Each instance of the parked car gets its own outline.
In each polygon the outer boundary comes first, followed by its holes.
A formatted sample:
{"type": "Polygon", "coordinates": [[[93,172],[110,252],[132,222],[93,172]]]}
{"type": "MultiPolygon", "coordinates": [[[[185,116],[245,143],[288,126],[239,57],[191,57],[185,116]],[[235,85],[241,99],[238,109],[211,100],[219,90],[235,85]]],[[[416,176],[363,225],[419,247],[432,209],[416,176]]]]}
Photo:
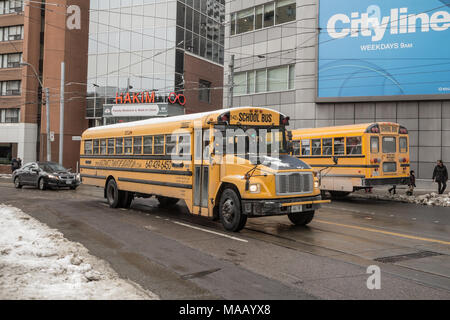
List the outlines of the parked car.
{"type": "Polygon", "coordinates": [[[72,173],[67,169],[57,163],[51,162],[33,162],[25,165],[21,168],[15,171],[12,176],[13,181],[16,188],[20,188],[27,185],[37,187],[41,190],[45,190],[47,188],[57,188],[68,187],[74,191],[81,183],[81,178],[79,174],[72,173]]]}

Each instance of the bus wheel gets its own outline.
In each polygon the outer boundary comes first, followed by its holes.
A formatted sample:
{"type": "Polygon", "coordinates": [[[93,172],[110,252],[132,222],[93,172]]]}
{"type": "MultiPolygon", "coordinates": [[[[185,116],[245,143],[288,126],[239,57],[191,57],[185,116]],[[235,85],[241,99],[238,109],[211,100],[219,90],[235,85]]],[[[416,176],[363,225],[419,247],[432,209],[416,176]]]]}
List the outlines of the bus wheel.
{"type": "Polygon", "coordinates": [[[313,219],[315,212],[316,211],[310,211],[301,213],[298,212],[294,213],[290,213],[289,212],[288,217],[293,224],[299,226],[304,226],[310,223],[313,219]]]}
{"type": "Polygon", "coordinates": [[[243,229],[245,225],[247,220],[247,215],[242,214],[240,200],[235,191],[231,189],[225,189],[221,197],[219,208],[219,213],[221,222],[225,229],[229,231],[237,232],[243,229]]]}
{"type": "Polygon", "coordinates": [[[174,198],[161,196],[157,196],[157,198],[159,202],[159,207],[164,208],[168,208],[173,206],[177,204],[179,200],[180,199],[174,198]]]}
{"type": "Polygon", "coordinates": [[[130,208],[132,202],[134,198],[134,197],[133,193],[125,191],[120,192],[119,190],[119,193],[121,193],[120,200],[120,207],[128,209],[129,208],[130,208]]]}
{"type": "Polygon", "coordinates": [[[106,197],[110,207],[113,208],[118,208],[120,205],[119,193],[120,194],[116,183],[112,178],[108,183],[106,189],[106,197]]]}
{"type": "Polygon", "coordinates": [[[350,193],[351,192],[339,191],[329,191],[332,198],[335,199],[341,199],[347,197],[350,193]]]}

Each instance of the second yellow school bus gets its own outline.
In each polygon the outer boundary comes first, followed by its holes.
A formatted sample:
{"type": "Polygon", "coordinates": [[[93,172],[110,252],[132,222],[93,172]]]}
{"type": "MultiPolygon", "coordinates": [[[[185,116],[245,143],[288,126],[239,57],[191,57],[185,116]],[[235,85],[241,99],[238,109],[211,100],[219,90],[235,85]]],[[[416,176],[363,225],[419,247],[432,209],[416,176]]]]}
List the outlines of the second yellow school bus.
{"type": "Polygon", "coordinates": [[[220,219],[226,230],[239,231],[244,227],[248,217],[257,217],[275,215],[287,215],[294,224],[307,225],[313,218],[315,210],[323,203],[318,186],[318,180],[310,166],[304,162],[288,154],[288,143],[286,127],[290,119],[271,109],[249,107],[217,110],[212,112],[138,121],[88,129],[82,135],[81,158],[81,171],[83,183],[104,188],[104,195],[111,207],[129,207],[134,198],[156,196],[162,206],[174,205],[179,199],[184,200],[189,210],[193,214],[220,219]]]}
{"type": "Polygon", "coordinates": [[[321,190],[330,192],[332,196],[338,197],[346,195],[354,191],[382,185],[401,185],[408,184],[410,172],[409,137],[407,129],[397,123],[383,122],[350,125],[292,130],[293,154],[309,164],[317,171],[321,181],[321,190]]]}

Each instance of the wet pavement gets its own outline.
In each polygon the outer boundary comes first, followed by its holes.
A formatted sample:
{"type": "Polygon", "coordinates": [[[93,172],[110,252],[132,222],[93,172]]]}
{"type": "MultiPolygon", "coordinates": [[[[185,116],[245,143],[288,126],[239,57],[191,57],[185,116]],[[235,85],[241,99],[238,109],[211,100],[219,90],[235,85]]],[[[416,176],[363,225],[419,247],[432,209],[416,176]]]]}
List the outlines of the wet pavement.
{"type": "Polygon", "coordinates": [[[108,208],[101,189],[83,186],[77,190],[41,191],[32,188],[14,189],[12,183],[2,180],[0,184],[0,202],[17,207],[53,228],[59,229],[69,240],[81,242],[93,254],[107,261],[124,278],[128,278],[166,299],[450,299],[450,208],[425,207],[411,204],[352,198],[325,205],[308,227],[294,227],[286,216],[249,219],[245,229],[239,233],[227,233],[219,223],[208,219],[189,215],[182,202],[170,210],[158,208],[156,199],[137,199],[130,210],[108,208]],[[366,283],[369,276],[366,271],[371,264],[381,267],[381,290],[368,290],[366,283]]]}

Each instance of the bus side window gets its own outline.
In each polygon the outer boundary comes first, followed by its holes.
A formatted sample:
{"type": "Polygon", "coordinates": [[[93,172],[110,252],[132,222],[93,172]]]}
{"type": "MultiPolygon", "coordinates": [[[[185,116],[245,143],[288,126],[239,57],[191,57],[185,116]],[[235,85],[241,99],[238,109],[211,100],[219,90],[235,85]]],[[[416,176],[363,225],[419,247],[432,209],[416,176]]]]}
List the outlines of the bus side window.
{"type": "Polygon", "coordinates": [[[310,154],[310,141],[309,139],[307,140],[303,140],[301,141],[302,147],[302,155],[305,156],[309,156],[310,154]]]}
{"type": "Polygon", "coordinates": [[[190,145],[190,135],[181,135],[179,136],[178,147],[178,151],[177,153],[181,155],[189,155],[191,154],[190,145]]]}
{"type": "Polygon", "coordinates": [[[376,137],[372,136],[370,140],[371,148],[371,153],[379,153],[379,137],[376,137]]]}
{"type": "Polygon", "coordinates": [[[114,139],[108,139],[107,143],[108,155],[113,155],[114,153],[114,146],[115,142],[114,139]]]}
{"type": "Polygon", "coordinates": [[[100,140],[100,154],[102,155],[106,155],[107,153],[106,141],[107,140],[104,139],[100,140]]]}
{"type": "Polygon", "coordinates": [[[177,136],[175,135],[166,135],[165,153],[168,155],[172,155],[176,154],[176,150],[177,136]]]}
{"type": "Polygon", "coordinates": [[[132,148],[132,143],[133,139],[131,137],[129,138],[125,138],[124,143],[125,154],[130,155],[128,154],[132,154],[133,149],[132,148]]]}
{"type": "Polygon", "coordinates": [[[139,137],[134,137],[133,146],[133,154],[137,154],[138,155],[142,154],[142,140],[143,140],[141,136],[139,137]]]}
{"type": "Polygon", "coordinates": [[[99,154],[99,140],[97,139],[93,141],[93,154],[99,154]]]}
{"type": "Polygon", "coordinates": [[[85,155],[91,155],[92,153],[92,140],[86,140],[84,143],[84,151],[85,155]]]}
{"type": "Polygon", "coordinates": [[[300,154],[300,149],[301,149],[300,145],[300,141],[293,141],[293,155],[299,156],[300,154]]]}
{"type": "Polygon", "coordinates": [[[322,154],[321,145],[321,139],[313,139],[312,142],[311,151],[312,149],[312,155],[315,156],[320,155],[322,154]]]}
{"type": "Polygon", "coordinates": [[[346,140],[347,140],[346,143],[347,155],[361,155],[362,153],[362,138],[360,137],[347,137],[346,140]]]}
{"type": "Polygon", "coordinates": [[[402,153],[407,153],[408,151],[408,142],[406,137],[400,137],[399,141],[400,151],[402,153]]]}
{"type": "Polygon", "coordinates": [[[334,138],[334,154],[337,155],[344,155],[345,153],[345,146],[344,139],[343,137],[341,138],[334,138]]]}
{"type": "Polygon", "coordinates": [[[164,153],[164,135],[159,135],[154,137],[154,154],[159,155],[165,154],[164,153]]]}
{"type": "Polygon", "coordinates": [[[149,154],[147,155],[153,154],[153,136],[145,136],[144,139],[144,154],[149,154]]]}
{"type": "Polygon", "coordinates": [[[323,155],[332,155],[333,153],[333,142],[331,138],[327,139],[323,139],[323,155]]]}
{"type": "Polygon", "coordinates": [[[125,139],[121,138],[116,138],[116,154],[123,154],[123,140],[125,139]]]}

